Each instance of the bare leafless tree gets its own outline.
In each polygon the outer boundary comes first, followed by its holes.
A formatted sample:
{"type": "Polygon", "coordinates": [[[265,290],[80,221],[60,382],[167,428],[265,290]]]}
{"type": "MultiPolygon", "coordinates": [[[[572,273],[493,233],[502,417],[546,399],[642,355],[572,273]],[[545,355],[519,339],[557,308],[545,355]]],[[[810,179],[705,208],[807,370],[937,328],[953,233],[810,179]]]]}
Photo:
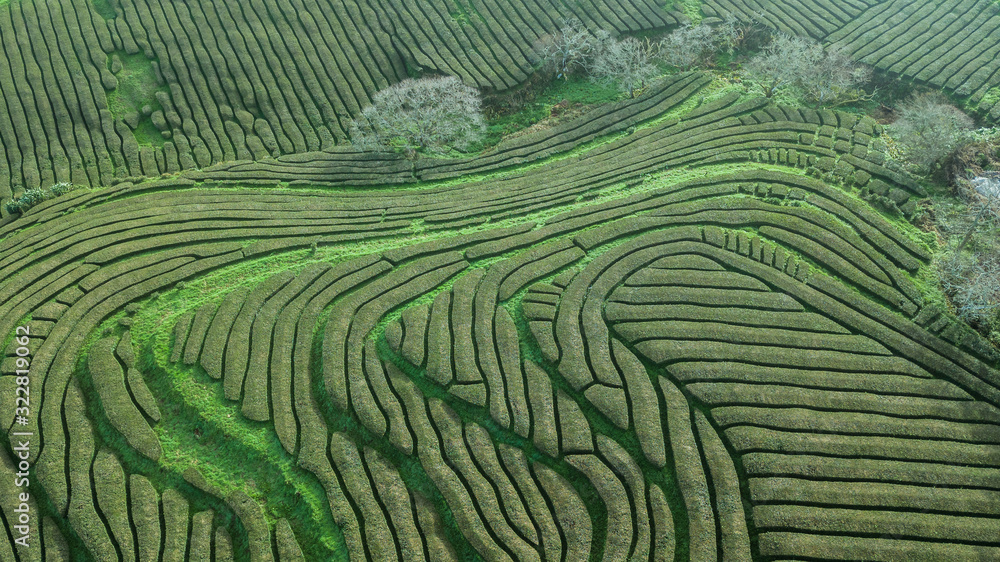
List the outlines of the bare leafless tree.
{"type": "Polygon", "coordinates": [[[958,316],[968,322],[975,324],[988,325],[993,314],[1000,309],[1000,264],[995,260],[982,260],[980,256],[949,251],[937,264],[942,287],[949,296],[958,316]]]}
{"type": "Polygon", "coordinates": [[[786,34],[777,34],[767,46],[756,56],[746,63],[744,70],[745,76],[760,87],[765,96],[770,98],[782,87],[795,84],[803,74],[801,59],[803,54],[808,50],[809,45],[806,40],[786,34]]]}
{"type": "Polygon", "coordinates": [[[970,213],[973,218],[972,223],[956,250],[960,254],[970,240],[984,218],[1000,219],[1000,178],[995,174],[990,175],[973,178],[970,182],[973,188],[970,194],[970,213]]]}
{"type": "Polygon", "coordinates": [[[799,85],[803,89],[807,100],[823,105],[837,105],[868,99],[872,96],[859,87],[871,81],[872,73],[871,67],[857,64],[844,52],[836,48],[823,48],[816,43],[809,46],[803,65],[799,85]]]}
{"type": "Polygon", "coordinates": [[[838,49],[825,49],[817,41],[778,33],[760,53],[749,61],[744,68],[746,77],[759,86],[766,97],[772,97],[782,87],[797,87],[807,100],[822,105],[834,105],[871,98],[861,87],[871,79],[871,70],[867,67],[856,63],[838,49]]]}
{"type": "Polygon", "coordinates": [[[605,33],[597,36],[599,42],[592,63],[588,65],[589,73],[597,80],[616,84],[631,97],[635,97],[636,92],[660,72],[652,60],[656,53],[656,45],[648,40],[642,40],[631,37],[616,40],[605,33]]]}
{"type": "Polygon", "coordinates": [[[942,95],[930,93],[914,96],[898,108],[898,119],[888,127],[891,134],[900,146],[905,157],[915,172],[926,173],[938,162],[953,151],[961,142],[963,133],[973,127],[974,123],[972,119],[950,103],[942,95]]]}
{"type": "Polygon", "coordinates": [[[533,51],[536,64],[540,64],[543,68],[547,67],[559,78],[567,80],[574,71],[584,70],[590,60],[597,42],[595,35],[588,30],[580,20],[574,18],[562,21],[559,29],[551,34],[540,37],[535,43],[533,51]]]}
{"type": "Polygon", "coordinates": [[[694,26],[688,24],[675,30],[659,42],[659,57],[667,64],[685,70],[698,66],[704,65],[717,48],[717,36],[711,27],[705,24],[694,26]]]}
{"type": "Polygon", "coordinates": [[[353,145],[359,149],[369,151],[401,149],[410,159],[415,158],[419,149],[440,152],[448,149],[467,150],[481,140],[485,132],[485,120],[482,113],[479,92],[474,88],[465,85],[456,77],[447,76],[404,80],[373,95],[371,105],[362,110],[361,115],[352,122],[350,133],[353,145]]]}
{"type": "Polygon", "coordinates": [[[725,52],[732,53],[739,51],[755,51],[763,47],[771,39],[771,32],[762,13],[754,13],[738,18],[731,14],[727,16],[725,20],[714,28],[717,45],[725,52]]]}

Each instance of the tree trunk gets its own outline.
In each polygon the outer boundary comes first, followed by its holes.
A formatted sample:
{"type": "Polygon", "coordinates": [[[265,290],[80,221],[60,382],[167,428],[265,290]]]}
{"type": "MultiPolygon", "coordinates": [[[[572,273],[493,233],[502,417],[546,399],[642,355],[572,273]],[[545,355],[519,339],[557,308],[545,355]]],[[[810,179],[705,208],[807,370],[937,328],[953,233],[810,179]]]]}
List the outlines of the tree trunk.
{"type": "Polygon", "coordinates": [[[973,223],[966,234],[956,250],[956,255],[960,254],[961,252],[970,240],[983,216],[984,216],[989,208],[985,207],[977,214],[973,223]]]}

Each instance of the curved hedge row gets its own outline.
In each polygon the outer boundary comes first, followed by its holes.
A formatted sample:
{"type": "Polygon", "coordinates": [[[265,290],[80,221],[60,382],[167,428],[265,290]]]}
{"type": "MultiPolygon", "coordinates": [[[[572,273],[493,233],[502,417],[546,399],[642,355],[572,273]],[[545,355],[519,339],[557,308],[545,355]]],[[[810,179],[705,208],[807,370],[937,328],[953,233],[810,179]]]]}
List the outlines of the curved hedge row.
{"type": "Polygon", "coordinates": [[[730,0],[708,0],[700,7],[707,18],[725,19],[731,17],[746,21],[755,21],[786,33],[793,35],[808,36],[819,40],[851,23],[870,7],[880,3],[875,0],[853,0],[842,2],[835,2],[828,0],[801,0],[794,2],[767,2],[753,1],[741,2],[730,0]]]}
{"type": "Polygon", "coordinates": [[[692,72],[672,76],[652,86],[652,92],[640,97],[602,106],[574,119],[544,130],[507,139],[488,152],[472,158],[423,158],[412,164],[396,153],[359,153],[350,149],[298,153],[258,162],[238,162],[219,164],[203,170],[187,172],[185,176],[197,180],[240,181],[284,181],[296,183],[339,185],[370,185],[440,179],[489,172],[524,164],[574,149],[601,136],[614,134],[657,117],[682,103],[710,81],[706,75],[692,72]]]}
{"type": "MultiPolygon", "coordinates": [[[[916,198],[927,195],[914,179],[883,166],[884,157],[873,144],[882,127],[869,118],[841,112],[766,106],[765,99],[754,99],[740,103],[735,93],[702,104],[678,118],[664,120],[576,155],[548,162],[529,174],[503,174],[453,186],[447,190],[457,198],[467,197],[465,206],[423,215],[425,222],[441,223],[484,216],[494,220],[508,216],[515,207],[519,212],[537,211],[573,201],[575,197],[624,181],[637,181],[647,174],[675,168],[706,166],[724,163],[757,162],[798,169],[831,182],[862,188],[892,198],[906,215],[916,212],[916,198]]],[[[380,181],[375,179],[367,168],[360,174],[340,166],[316,169],[312,160],[295,157],[278,164],[251,164],[230,166],[189,174],[191,178],[258,182],[264,184],[290,181],[297,184],[319,183],[334,186],[366,185],[372,182],[401,183],[455,177],[475,173],[489,173],[522,161],[519,146],[500,146],[496,154],[474,158],[459,166],[448,160],[425,159],[416,161],[413,175],[403,178],[393,164],[385,169],[380,181]]],[[[666,86],[664,93],[689,83],[677,96],[690,97],[690,90],[700,84],[695,73],[666,86]]],[[[424,208],[420,197],[388,196],[407,204],[407,211],[424,208]]],[[[544,136],[535,147],[544,150],[563,147],[554,140],[566,135],[544,136]]],[[[573,122],[585,133],[592,122],[586,115],[573,122]]],[[[623,110],[637,110],[636,104],[629,104],[623,110]]],[[[339,155],[330,163],[342,161],[347,155],[339,155]]],[[[781,198],[789,192],[775,192],[781,198]]],[[[365,155],[363,162],[376,157],[365,155]]],[[[591,138],[584,134],[578,140],[591,138]]]]}
{"type": "Polygon", "coordinates": [[[134,0],[103,6],[100,15],[91,1],[65,0],[51,6],[33,1],[3,7],[0,17],[0,99],[0,202],[19,196],[25,189],[47,187],[60,181],[100,187],[125,178],[150,177],[221,163],[330,149],[346,140],[350,120],[369,104],[372,93],[407,77],[409,69],[459,76],[466,83],[490,90],[505,90],[523,83],[532,71],[529,61],[532,45],[539,37],[554,32],[565,18],[579,18],[591,29],[605,28],[617,34],[676,26],[684,17],[647,0],[599,0],[582,7],[549,0],[482,2],[411,2],[284,0],[274,5],[257,1],[221,3],[203,2],[179,4],[134,0]]]}
{"type": "MultiPolygon", "coordinates": [[[[451,177],[509,167],[552,154],[658,114],[690,93],[700,79],[678,75],[656,94],[606,109],[545,133],[519,137],[480,157],[464,161],[430,160],[417,163],[381,156],[363,158],[336,148],[346,137],[347,125],[376,91],[407,76],[407,67],[460,76],[465,82],[496,91],[522,84],[530,70],[530,45],[569,16],[581,19],[587,27],[625,33],[675,26],[686,19],[645,0],[601,0],[578,6],[549,0],[516,0],[404,3],[285,0],[278,4],[167,4],[130,0],[99,16],[88,2],[65,0],[54,10],[42,9],[34,2],[4,7],[0,19],[5,64],[0,72],[0,201],[19,196],[24,190],[65,182],[95,186],[190,170],[193,178],[241,181],[289,181],[365,185],[451,177]]],[[[998,14],[995,3],[985,0],[867,2],[733,3],[713,0],[703,7],[709,18],[753,17],[782,30],[815,37],[881,69],[955,92],[990,120],[1000,113],[1000,69],[996,64],[998,14]]],[[[697,153],[709,152],[718,161],[745,157],[819,168],[864,183],[890,174],[868,158],[857,135],[840,151],[819,138],[805,151],[791,135],[739,139],[729,132],[727,143],[706,136],[697,153]]],[[[656,165],[683,165],[701,160],[684,153],[656,165]]]]}
{"type": "MultiPolygon", "coordinates": [[[[981,342],[951,328],[939,309],[925,306],[912,278],[930,260],[930,252],[855,195],[858,184],[919,197],[919,186],[881,166],[869,152],[874,122],[841,113],[769,107],[729,95],[707,100],[680,117],[662,120],[571,157],[538,163],[512,173],[407,190],[234,189],[182,179],[128,184],[46,202],[0,229],[0,333],[11,334],[24,317],[32,325],[32,385],[39,397],[29,419],[40,436],[32,457],[44,516],[55,522],[44,539],[102,560],[140,559],[165,553],[221,560],[295,560],[341,556],[380,559],[708,559],[893,557],[924,543],[988,557],[998,553],[983,537],[996,529],[1000,431],[1000,375],[981,342]],[[182,443],[198,449],[226,440],[245,468],[183,456],[182,443]],[[893,537],[874,539],[867,528],[891,528],[893,537]]],[[[562,147],[601,132],[597,116],[568,131],[502,150],[481,167],[517,165],[531,146],[562,147]]],[[[698,75],[685,75],[663,92],[662,107],[672,107],[700,85],[698,75]]],[[[643,115],[627,104],[612,111],[643,115]]]]}
{"type": "Polygon", "coordinates": [[[997,55],[1000,50],[1000,9],[995,3],[984,0],[953,0],[939,3],[915,3],[904,1],[887,2],[873,6],[847,25],[823,39],[853,57],[880,69],[951,91],[962,97],[968,97],[968,104],[990,120],[1000,119],[1000,97],[996,96],[1000,83],[1000,76],[997,55]]]}

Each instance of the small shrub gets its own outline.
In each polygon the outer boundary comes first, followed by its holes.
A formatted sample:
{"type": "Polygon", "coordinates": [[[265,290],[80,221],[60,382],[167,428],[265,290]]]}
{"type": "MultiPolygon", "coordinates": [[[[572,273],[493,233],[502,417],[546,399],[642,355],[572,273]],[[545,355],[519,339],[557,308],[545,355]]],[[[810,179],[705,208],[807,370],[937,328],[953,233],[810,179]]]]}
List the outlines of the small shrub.
{"type": "Polygon", "coordinates": [[[73,190],[74,186],[67,182],[60,182],[52,185],[49,189],[50,193],[54,196],[60,196],[73,190]]]}
{"type": "Polygon", "coordinates": [[[20,199],[26,203],[30,207],[40,203],[46,199],[46,193],[41,189],[35,188],[26,190],[20,199]]]}
{"type": "Polygon", "coordinates": [[[42,189],[34,188],[23,191],[21,196],[6,203],[5,210],[10,214],[22,214],[34,206],[40,203],[46,199],[46,193],[42,189]]]}
{"type": "Polygon", "coordinates": [[[36,205],[51,197],[56,197],[72,191],[76,187],[67,182],[60,182],[50,186],[47,191],[39,188],[28,189],[19,197],[5,203],[4,208],[8,214],[22,214],[36,205]]]}

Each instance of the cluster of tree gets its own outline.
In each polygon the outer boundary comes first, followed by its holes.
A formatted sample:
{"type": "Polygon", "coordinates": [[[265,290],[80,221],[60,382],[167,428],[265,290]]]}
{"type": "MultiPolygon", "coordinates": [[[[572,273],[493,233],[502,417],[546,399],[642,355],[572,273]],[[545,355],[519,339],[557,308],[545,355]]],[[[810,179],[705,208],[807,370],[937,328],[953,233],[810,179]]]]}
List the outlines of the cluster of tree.
{"type": "MultiPolygon", "coordinates": [[[[722,54],[741,53],[739,75],[768,98],[787,88],[806,101],[827,107],[869,99],[874,95],[863,88],[873,74],[869,67],[853,62],[846,54],[810,39],[769,32],[764,25],[732,19],[718,25],[684,25],[657,41],[630,37],[616,38],[604,30],[591,31],[576,19],[564,21],[560,28],[539,40],[533,50],[539,74],[567,80],[574,74],[617,85],[632,98],[661,72],[662,65],[682,70],[713,66],[722,54]],[[759,48],[758,53],[747,57],[746,51],[759,48]]],[[[374,94],[372,102],[351,125],[352,144],[363,150],[399,150],[414,159],[419,151],[442,152],[453,149],[464,151],[480,143],[486,129],[479,92],[453,76],[405,80],[374,94]]],[[[973,126],[971,119],[939,97],[927,95],[916,97],[899,107],[899,118],[892,128],[912,172],[925,173],[960,142],[960,132],[973,126]]]]}
{"type": "MultiPolygon", "coordinates": [[[[760,24],[732,19],[714,27],[703,24],[683,26],[657,41],[632,37],[615,38],[605,30],[592,31],[577,19],[565,20],[558,30],[539,39],[532,50],[540,72],[566,81],[573,75],[586,75],[597,81],[616,85],[632,98],[660,73],[663,66],[686,70],[714,65],[719,56],[764,46],[763,50],[742,66],[748,82],[757,84],[768,98],[784,87],[798,88],[807,100],[823,105],[833,105],[863,99],[868,95],[861,87],[872,76],[869,68],[854,63],[841,52],[824,48],[814,41],[778,34],[768,41],[770,33],[760,24]]],[[[478,92],[452,76],[406,80],[376,93],[371,103],[352,124],[351,137],[354,145],[363,150],[400,150],[413,159],[419,151],[443,152],[452,149],[464,151],[480,142],[484,136],[485,124],[478,92]]]]}
{"type": "Polygon", "coordinates": [[[537,60],[559,78],[567,79],[572,73],[586,73],[597,79],[618,83],[631,96],[658,72],[657,62],[682,70],[715,66],[715,61],[723,54],[730,55],[763,45],[762,49],[742,66],[741,75],[757,86],[768,99],[784,88],[795,88],[807,102],[825,106],[833,106],[870,99],[872,95],[863,88],[872,78],[871,68],[854,62],[845,54],[835,48],[825,48],[815,40],[766,31],[765,27],[752,21],[747,22],[731,19],[715,27],[704,24],[682,26],[657,42],[632,38],[614,39],[605,31],[591,33],[577,20],[567,22],[555,33],[542,39],[535,49],[537,60]]]}
{"type": "Polygon", "coordinates": [[[731,19],[720,25],[713,27],[704,24],[683,26],[657,41],[630,37],[614,38],[605,30],[591,32],[578,20],[565,20],[557,31],[541,38],[534,46],[534,58],[541,71],[551,73],[558,79],[568,80],[573,74],[585,74],[596,80],[615,84],[632,97],[653,78],[661,73],[660,64],[682,70],[714,66],[714,60],[721,53],[730,53],[746,46],[764,29],[753,22],[746,23],[731,19]]]}
{"type": "MultiPolygon", "coordinates": [[[[486,127],[479,91],[451,76],[405,80],[375,93],[371,102],[351,124],[350,133],[353,146],[364,151],[399,150],[413,160],[421,150],[442,153],[452,149],[465,151],[482,141],[486,127]]],[[[582,71],[601,81],[617,84],[632,97],[660,72],[653,61],[657,51],[657,44],[630,37],[616,39],[603,29],[593,34],[577,20],[569,20],[556,32],[544,38],[536,45],[535,56],[542,68],[541,72],[554,72],[558,78],[568,79],[571,74],[582,71]]]]}
{"type": "Polygon", "coordinates": [[[25,190],[19,197],[5,203],[4,207],[8,214],[22,214],[31,208],[48,199],[62,195],[76,188],[72,184],[65,182],[61,182],[52,185],[48,189],[34,188],[25,190]]]}
{"type": "Polygon", "coordinates": [[[654,61],[657,54],[657,45],[651,41],[628,37],[617,39],[604,29],[592,33],[578,20],[565,20],[556,32],[541,38],[536,42],[533,51],[536,64],[540,65],[540,71],[553,73],[557,79],[568,80],[571,75],[579,73],[587,74],[597,80],[616,84],[632,97],[660,72],[654,61]]]}
{"type": "Polygon", "coordinates": [[[897,119],[886,128],[902,159],[902,167],[915,174],[924,175],[941,170],[944,163],[952,160],[950,180],[960,201],[936,212],[936,228],[944,238],[946,248],[935,261],[942,288],[949,298],[958,316],[987,336],[1000,330],[1000,251],[994,231],[1000,224],[1000,173],[985,171],[975,163],[962,159],[958,154],[974,143],[986,145],[988,152],[996,152],[991,140],[977,141],[973,120],[939,93],[931,92],[912,96],[896,108],[897,119]]]}

